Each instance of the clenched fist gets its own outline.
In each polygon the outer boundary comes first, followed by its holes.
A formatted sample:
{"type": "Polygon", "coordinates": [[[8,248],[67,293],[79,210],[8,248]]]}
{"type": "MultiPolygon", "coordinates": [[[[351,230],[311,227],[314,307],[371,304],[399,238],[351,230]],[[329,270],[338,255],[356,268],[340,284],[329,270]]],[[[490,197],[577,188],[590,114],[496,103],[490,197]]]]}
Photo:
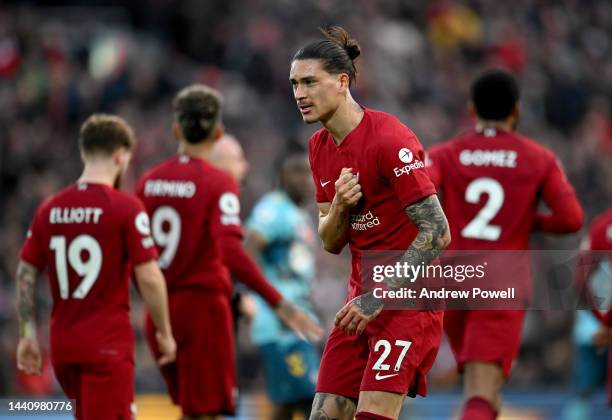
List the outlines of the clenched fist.
{"type": "Polygon", "coordinates": [[[347,209],[354,207],[363,195],[361,191],[361,185],[359,184],[358,175],[354,175],[352,172],[352,168],[343,168],[338,179],[335,183],[335,188],[336,192],[334,200],[338,206],[347,209]]]}

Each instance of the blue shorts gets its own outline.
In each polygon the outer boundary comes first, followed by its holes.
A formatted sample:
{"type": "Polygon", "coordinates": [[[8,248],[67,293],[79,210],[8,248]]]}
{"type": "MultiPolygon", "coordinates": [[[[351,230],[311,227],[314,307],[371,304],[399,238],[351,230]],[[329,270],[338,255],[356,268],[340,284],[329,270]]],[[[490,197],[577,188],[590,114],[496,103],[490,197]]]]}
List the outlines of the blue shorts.
{"type": "Polygon", "coordinates": [[[271,343],[259,346],[263,361],[268,395],[271,401],[277,404],[289,404],[313,398],[320,359],[318,352],[310,343],[297,339],[288,343],[271,343]]]}
{"type": "Polygon", "coordinates": [[[600,352],[595,346],[585,345],[578,345],[575,349],[573,376],[573,384],[578,392],[591,392],[604,385],[606,379],[607,351],[600,352]]]}

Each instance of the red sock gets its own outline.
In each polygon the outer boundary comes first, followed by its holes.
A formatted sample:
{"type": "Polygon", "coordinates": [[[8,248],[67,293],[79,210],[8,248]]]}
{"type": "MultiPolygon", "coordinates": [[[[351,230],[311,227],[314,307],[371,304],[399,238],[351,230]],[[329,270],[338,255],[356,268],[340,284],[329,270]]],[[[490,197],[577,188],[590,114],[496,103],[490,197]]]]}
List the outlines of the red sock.
{"type": "Polygon", "coordinates": [[[394,419],[388,417],[368,412],[361,411],[356,414],[355,419],[356,420],[392,420],[394,419]]]}
{"type": "Polygon", "coordinates": [[[460,419],[463,420],[495,420],[497,417],[497,412],[494,408],[489,401],[481,397],[470,397],[465,404],[462,415],[460,419]]]}

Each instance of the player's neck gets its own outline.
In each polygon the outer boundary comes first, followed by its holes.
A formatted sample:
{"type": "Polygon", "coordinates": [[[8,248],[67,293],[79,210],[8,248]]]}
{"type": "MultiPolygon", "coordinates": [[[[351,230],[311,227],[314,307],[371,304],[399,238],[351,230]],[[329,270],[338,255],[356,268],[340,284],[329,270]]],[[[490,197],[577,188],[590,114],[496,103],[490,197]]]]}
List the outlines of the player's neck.
{"type": "Polygon", "coordinates": [[[335,113],[326,121],[321,123],[328,130],[334,139],[336,145],[340,145],[349,133],[359,125],[364,115],[364,109],[348,94],[347,100],[339,106],[335,113]]]}
{"type": "Polygon", "coordinates": [[[492,129],[497,131],[501,131],[510,132],[514,131],[514,125],[512,121],[508,120],[499,121],[485,120],[478,119],[476,123],[475,130],[478,132],[483,132],[488,129],[492,129]]]}
{"type": "Polygon", "coordinates": [[[103,184],[111,187],[114,185],[117,174],[117,170],[112,163],[102,162],[91,162],[85,164],[84,170],[78,180],[79,183],[103,184]]]}
{"type": "Polygon", "coordinates": [[[214,141],[205,141],[197,144],[189,143],[182,141],[179,142],[178,153],[205,160],[208,160],[214,145],[214,141]]]}

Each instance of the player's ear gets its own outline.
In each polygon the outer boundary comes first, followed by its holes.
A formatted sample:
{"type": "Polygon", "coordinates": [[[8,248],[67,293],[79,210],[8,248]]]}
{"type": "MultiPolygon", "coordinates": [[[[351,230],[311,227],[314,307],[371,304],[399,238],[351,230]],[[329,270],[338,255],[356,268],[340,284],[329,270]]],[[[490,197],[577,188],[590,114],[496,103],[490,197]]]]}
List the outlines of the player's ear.
{"type": "Polygon", "coordinates": [[[468,104],[468,111],[471,117],[477,118],[477,115],[475,107],[473,102],[471,100],[468,104]]]}
{"type": "Polygon", "coordinates": [[[514,106],[511,115],[515,118],[517,121],[520,114],[520,103],[517,101],[514,106]]]}
{"type": "Polygon", "coordinates": [[[120,153],[120,149],[115,149],[110,156],[110,157],[112,161],[115,166],[120,166],[121,162],[120,153]]]}
{"type": "Polygon", "coordinates": [[[181,139],[182,136],[181,129],[178,123],[174,121],[172,129],[173,133],[174,136],[177,141],[181,139]]]}
{"type": "Polygon", "coordinates": [[[213,134],[213,140],[216,141],[220,139],[224,134],[225,133],[224,126],[221,124],[217,124],[217,125],[213,134]]]}
{"type": "Polygon", "coordinates": [[[348,74],[344,73],[340,73],[338,77],[339,87],[339,93],[343,93],[347,91],[349,87],[350,78],[349,78],[348,74]]]}
{"type": "Polygon", "coordinates": [[[113,162],[118,166],[122,166],[123,162],[126,157],[126,149],[122,147],[120,147],[113,152],[112,155],[113,162]]]}

